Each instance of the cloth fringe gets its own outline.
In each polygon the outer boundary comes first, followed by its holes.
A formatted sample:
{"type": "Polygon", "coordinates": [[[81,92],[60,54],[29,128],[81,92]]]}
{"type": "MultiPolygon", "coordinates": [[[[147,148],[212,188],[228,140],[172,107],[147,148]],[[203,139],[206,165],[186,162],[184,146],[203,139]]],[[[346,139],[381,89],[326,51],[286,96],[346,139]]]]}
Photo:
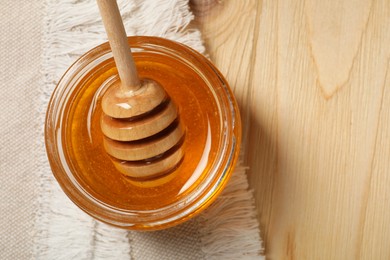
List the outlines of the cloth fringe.
{"type": "MultiPolygon", "coordinates": [[[[69,66],[81,55],[92,48],[106,41],[106,36],[95,0],[45,0],[45,9],[43,43],[42,68],[43,82],[36,108],[40,125],[37,134],[39,138],[37,145],[39,171],[38,202],[35,224],[34,259],[139,259],[132,255],[131,240],[128,231],[117,229],[95,221],[72,203],[62,191],[51,173],[44,146],[44,124],[47,105],[57,82],[69,66]]],[[[248,190],[244,167],[238,166],[231,180],[221,197],[203,214],[195,220],[201,227],[199,234],[205,259],[230,259],[230,255],[251,257],[261,253],[261,242],[258,231],[258,226],[254,217],[253,196],[248,190]],[[241,214],[236,214],[238,209],[241,214]]],[[[158,36],[178,41],[191,47],[201,53],[206,53],[199,30],[187,28],[194,17],[189,9],[188,0],[165,0],[156,5],[156,1],[136,0],[129,1],[117,0],[128,35],[158,36]]]]}
{"type": "Polygon", "coordinates": [[[199,216],[198,220],[201,237],[202,249],[208,257],[207,259],[264,259],[262,242],[259,231],[259,225],[256,217],[253,193],[249,190],[247,178],[245,173],[247,168],[243,166],[239,161],[226,187],[219,196],[214,203],[199,216]]]}

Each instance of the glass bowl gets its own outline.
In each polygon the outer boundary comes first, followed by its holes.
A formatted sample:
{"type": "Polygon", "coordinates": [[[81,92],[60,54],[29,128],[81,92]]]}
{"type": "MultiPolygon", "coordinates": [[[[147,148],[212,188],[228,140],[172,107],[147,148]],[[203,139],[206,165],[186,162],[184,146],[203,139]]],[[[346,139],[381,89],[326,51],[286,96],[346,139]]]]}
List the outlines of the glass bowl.
{"type": "Polygon", "coordinates": [[[136,36],[128,38],[140,77],[152,78],[160,82],[177,105],[186,133],[184,144],[184,160],[176,170],[162,177],[149,180],[140,180],[128,178],[116,171],[104,150],[99,122],[101,113],[100,100],[102,95],[118,77],[109,44],[105,43],[91,50],[78,59],[66,72],[60,80],[52,95],[47,111],[45,129],[45,139],[47,154],[53,174],[67,196],[81,209],[96,219],[114,226],[132,230],[153,230],[167,228],[185,221],[198,214],[213,202],[226,184],[237,162],[241,138],[241,124],[238,107],[231,91],[225,79],[212,63],[199,53],[184,45],[158,37],[136,36]]]}

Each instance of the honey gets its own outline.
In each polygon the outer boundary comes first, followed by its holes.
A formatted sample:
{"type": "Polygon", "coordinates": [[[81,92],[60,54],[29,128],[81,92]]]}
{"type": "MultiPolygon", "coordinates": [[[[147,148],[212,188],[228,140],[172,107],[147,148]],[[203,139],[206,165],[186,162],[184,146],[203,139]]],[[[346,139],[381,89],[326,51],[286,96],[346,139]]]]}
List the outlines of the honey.
{"type": "Polygon", "coordinates": [[[184,221],[200,212],[210,204],[220,192],[226,183],[237,161],[241,135],[241,127],[237,106],[226,82],[212,64],[199,54],[184,46],[157,37],[128,37],[140,79],[156,80],[165,90],[178,109],[180,121],[185,133],[181,144],[184,156],[176,168],[162,176],[149,179],[130,178],[119,172],[104,147],[104,136],[101,130],[100,123],[102,113],[101,100],[106,90],[118,81],[117,71],[108,44],[103,44],[87,53],[71,66],[60,81],[52,96],[48,109],[45,129],[47,153],[54,175],[65,192],[75,204],[92,216],[107,223],[127,229],[146,230],[166,228],[184,221]]]}
{"type": "Polygon", "coordinates": [[[166,182],[160,178],[148,180],[129,179],[122,175],[114,166],[103,146],[103,137],[100,127],[100,119],[102,111],[100,102],[105,90],[117,79],[117,73],[114,62],[110,60],[100,68],[96,68],[99,72],[91,71],[91,75],[97,75],[80,82],[80,90],[76,93],[69,107],[69,117],[67,121],[72,122],[63,129],[64,142],[73,144],[66,150],[67,160],[73,162],[72,171],[77,173],[78,180],[91,193],[102,202],[122,208],[129,209],[149,210],[165,206],[177,200],[188,192],[201,181],[208,166],[210,158],[214,158],[220,137],[220,121],[218,117],[218,108],[208,87],[195,71],[184,64],[179,63],[172,59],[156,54],[139,55],[135,52],[134,57],[140,77],[155,80],[162,85],[179,109],[180,118],[186,133],[183,144],[184,154],[183,160],[175,171],[168,174],[173,176],[166,182]]]}

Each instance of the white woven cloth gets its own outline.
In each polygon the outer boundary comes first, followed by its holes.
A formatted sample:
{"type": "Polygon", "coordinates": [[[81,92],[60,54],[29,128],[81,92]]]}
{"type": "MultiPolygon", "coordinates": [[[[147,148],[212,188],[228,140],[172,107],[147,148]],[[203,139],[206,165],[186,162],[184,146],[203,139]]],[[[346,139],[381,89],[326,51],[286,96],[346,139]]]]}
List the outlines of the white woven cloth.
{"type": "MultiPolygon", "coordinates": [[[[188,222],[167,230],[151,232],[139,232],[122,230],[97,222],[79,209],[66,197],[53,177],[46,156],[43,131],[46,107],[55,85],[68,66],[89,49],[107,40],[95,0],[52,0],[24,2],[18,6],[18,1],[6,0],[0,21],[6,37],[0,40],[2,57],[0,86],[2,110],[0,114],[2,121],[0,128],[2,137],[0,147],[1,162],[0,203],[0,259],[183,259],[261,259],[262,245],[255,213],[252,194],[248,189],[244,166],[238,165],[227,187],[217,200],[203,214],[188,222]],[[18,28],[24,28],[26,32],[18,33],[18,28]]],[[[205,54],[199,30],[187,28],[193,18],[186,0],[124,0],[118,1],[128,35],[148,35],[159,36],[182,42],[205,54]]]]}

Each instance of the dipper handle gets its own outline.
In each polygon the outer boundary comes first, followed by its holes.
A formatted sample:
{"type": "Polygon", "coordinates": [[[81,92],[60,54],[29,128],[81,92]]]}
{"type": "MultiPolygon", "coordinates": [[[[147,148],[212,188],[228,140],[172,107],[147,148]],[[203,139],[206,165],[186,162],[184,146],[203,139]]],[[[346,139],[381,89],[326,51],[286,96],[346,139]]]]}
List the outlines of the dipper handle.
{"type": "Polygon", "coordinates": [[[124,93],[132,92],[136,90],[140,87],[140,81],[137,72],[135,64],[132,56],[130,47],[127,40],[127,37],[123,23],[116,0],[97,0],[100,12],[114,58],[118,72],[121,82],[121,88],[124,93]]]}

